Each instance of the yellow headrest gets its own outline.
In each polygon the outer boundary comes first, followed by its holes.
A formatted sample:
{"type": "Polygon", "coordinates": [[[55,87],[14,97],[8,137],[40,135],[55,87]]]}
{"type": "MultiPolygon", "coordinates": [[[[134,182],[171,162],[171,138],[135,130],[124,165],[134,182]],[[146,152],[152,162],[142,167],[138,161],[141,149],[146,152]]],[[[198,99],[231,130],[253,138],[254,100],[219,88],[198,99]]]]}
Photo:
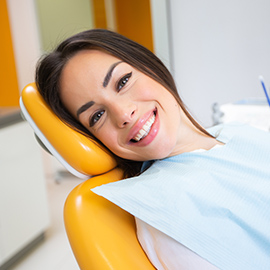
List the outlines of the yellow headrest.
{"type": "Polygon", "coordinates": [[[33,83],[28,85],[23,89],[20,101],[21,110],[25,117],[32,127],[39,138],[52,154],[73,174],[81,178],[88,178],[91,176],[101,174],[113,169],[117,165],[115,159],[102,147],[95,142],[64,124],[52,111],[45,102],[37,90],[35,83],[33,83]]]}

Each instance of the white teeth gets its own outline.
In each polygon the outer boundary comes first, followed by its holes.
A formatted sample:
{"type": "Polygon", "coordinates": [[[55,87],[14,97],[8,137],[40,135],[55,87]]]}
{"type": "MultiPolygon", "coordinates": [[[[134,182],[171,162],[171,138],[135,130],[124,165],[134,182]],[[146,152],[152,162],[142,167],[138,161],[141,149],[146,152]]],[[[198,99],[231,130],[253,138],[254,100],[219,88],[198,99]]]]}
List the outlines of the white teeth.
{"type": "Polygon", "coordinates": [[[133,139],[138,142],[139,141],[143,138],[147,136],[151,128],[151,127],[155,120],[155,116],[153,113],[153,116],[146,122],[142,128],[138,133],[133,139]]]}

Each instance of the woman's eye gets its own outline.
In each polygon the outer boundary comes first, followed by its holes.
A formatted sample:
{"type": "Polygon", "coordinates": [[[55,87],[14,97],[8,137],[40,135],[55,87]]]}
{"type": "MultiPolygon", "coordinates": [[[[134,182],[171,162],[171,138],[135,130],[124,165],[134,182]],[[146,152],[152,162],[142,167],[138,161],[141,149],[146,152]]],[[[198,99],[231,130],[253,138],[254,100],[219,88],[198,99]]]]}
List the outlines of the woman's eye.
{"type": "Polygon", "coordinates": [[[91,118],[90,121],[90,127],[93,127],[100,119],[104,113],[105,111],[103,110],[101,111],[96,112],[91,118]]]}
{"type": "Polygon", "coordinates": [[[117,90],[119,91],[125,86],[129,79],[132,75],[132,72],[131,72],[127,74],[118,81],[117,86],[117,90]]]}

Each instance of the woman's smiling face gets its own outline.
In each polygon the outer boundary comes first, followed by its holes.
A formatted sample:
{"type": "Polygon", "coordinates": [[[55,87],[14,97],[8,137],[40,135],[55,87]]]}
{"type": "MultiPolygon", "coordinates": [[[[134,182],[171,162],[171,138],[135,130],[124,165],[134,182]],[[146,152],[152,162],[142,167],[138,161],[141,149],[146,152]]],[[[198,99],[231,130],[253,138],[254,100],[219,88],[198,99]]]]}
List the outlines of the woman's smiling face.
{"type": "Polygon", "coordinates": [[[98,139],[115,154],[126,159],[141,161],[164,158],[173,155],[179,138],[179,133],[181,118],[181,110],[175,98],[161,85],[141,72],[124,62],[113,56],[101,51],[95,50],[85,50],[78,53],[70,59],[64,68],[61,76],[60,87],[61,100],[72,115],[76,118],[98,139]]]}

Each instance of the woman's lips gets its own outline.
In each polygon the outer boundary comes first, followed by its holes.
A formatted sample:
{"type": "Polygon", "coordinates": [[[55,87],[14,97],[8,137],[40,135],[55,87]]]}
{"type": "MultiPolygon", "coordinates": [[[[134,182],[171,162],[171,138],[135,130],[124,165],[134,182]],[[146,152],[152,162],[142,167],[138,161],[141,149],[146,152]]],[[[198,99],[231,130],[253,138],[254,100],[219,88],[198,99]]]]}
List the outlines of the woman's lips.
{"type": "Polygon", "coordinates": [[[142,139],[147,136],[155,120],[155,114],[153,114],[144,125],[140,131],[139,130],[138,134],[132,139],[137,142],[141,140],[142,139]]]}
{"type": "Polygon", "coordinates": [[[156,107],[155,110],[150,111],[143,115],[131,130],[129,138],[130,138],[129,143],[135,144],[139,146],[144,146],[150,143],[155,137],[158,131],[159,127],[159,119],[156,107]]]}

